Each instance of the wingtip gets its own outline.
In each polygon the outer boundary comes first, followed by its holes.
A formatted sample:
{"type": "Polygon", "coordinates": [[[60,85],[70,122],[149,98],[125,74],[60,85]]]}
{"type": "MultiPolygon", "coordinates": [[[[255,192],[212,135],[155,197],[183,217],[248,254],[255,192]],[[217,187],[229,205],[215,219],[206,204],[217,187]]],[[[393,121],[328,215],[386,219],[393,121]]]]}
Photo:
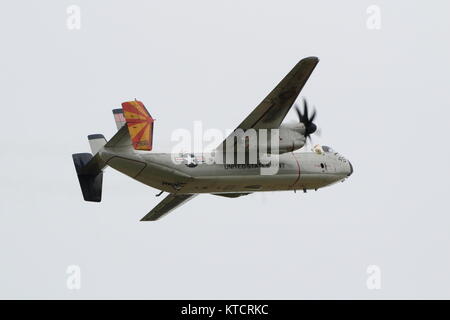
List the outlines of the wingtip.
{"type": "Polygon", "coordinates": [[[153,219],[143,218],[139,220],[142,222],[155,221],[158,219],[153,219]]]}
{"type": "Polygon", "coordinates": [[[318,57],[314,56],[311,56],[304,58],[300,61],[311,62],[318,62],[321,60],[318,57]]]}

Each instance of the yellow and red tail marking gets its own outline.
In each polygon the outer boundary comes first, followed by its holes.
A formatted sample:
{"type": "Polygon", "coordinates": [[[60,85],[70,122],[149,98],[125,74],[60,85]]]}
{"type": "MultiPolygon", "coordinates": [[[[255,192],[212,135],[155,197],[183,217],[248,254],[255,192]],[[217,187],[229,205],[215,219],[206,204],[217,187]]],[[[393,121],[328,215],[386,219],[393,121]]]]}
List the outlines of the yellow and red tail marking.
{"type": "Polygon", "coordinates": [[[134,149],[139,150],[145,150],[149,151],[152,150],[153,130],[153,126],[154,120],[146,109],[142,102],[136,100],[134,101],[126,102],[122,103],[122,107],[134,149]]]}

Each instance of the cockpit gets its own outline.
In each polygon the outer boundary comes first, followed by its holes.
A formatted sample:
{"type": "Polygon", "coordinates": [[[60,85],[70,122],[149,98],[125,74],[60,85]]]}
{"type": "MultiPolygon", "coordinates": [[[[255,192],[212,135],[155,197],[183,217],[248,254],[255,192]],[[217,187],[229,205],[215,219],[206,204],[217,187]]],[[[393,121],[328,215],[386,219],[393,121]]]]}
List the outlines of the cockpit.
{"type": "MultiPolygon", "coordinates": [[[[353,172],[353,167],[350,161],[330,147],[328,146],[315,145],[311,150],[316,154],[324,156],[328,164],[332,164],[334,161],[334,165],[337,170],[344,170],[349,177],[353,172]]],[[[328,167],[323,160],[318,160],[321,161],[320,166],[323,169],[328,167]]]]}
{"type": "Polygon", "coordinates": [[[335,153],[334,149],[328,146],[322,146],[322,150],[326,153],[335,153]]]}
{"type": "Polygon", "coordinates": [[[335,150],[332,148],[328,146],[315,145],[312,150],[314,152],[320,154],[328,153],[332,153],[336,154],[335,150]]]}

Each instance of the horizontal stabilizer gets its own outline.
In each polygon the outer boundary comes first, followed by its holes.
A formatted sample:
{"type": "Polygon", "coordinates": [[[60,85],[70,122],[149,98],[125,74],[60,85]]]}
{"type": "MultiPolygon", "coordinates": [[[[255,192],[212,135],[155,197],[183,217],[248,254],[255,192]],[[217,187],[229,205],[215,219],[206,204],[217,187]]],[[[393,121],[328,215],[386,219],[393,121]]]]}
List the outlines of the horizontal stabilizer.
{"type": "Polygon", "coordinates": [[[128,126],[122,126],[112,138],[106,143],[105,147],[108,148],[132,148],[132,146],[128,128],[126,127],[128,126]]]}

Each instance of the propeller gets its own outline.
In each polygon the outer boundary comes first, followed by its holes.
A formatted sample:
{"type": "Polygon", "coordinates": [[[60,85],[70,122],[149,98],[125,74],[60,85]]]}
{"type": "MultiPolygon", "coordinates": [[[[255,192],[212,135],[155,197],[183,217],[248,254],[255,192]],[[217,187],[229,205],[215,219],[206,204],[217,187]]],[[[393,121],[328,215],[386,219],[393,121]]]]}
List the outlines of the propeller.
{"type": "Polygon", "coordinates": [[[305,143],[305,145],[308,137],[312,142],[311,134],[315,133],[319,134],[321,133],[320,128],[318,131],[318,127],[313,122],[317,114],[315,108],[312,112],[311,116],[309,118],[308,104],[306,99],[303,99],[303,114],[300,110],[299,106],[295,103],[295,108],[300,122],[305,126],[305,134],[304,134],[306,139],[305,143]]]}

